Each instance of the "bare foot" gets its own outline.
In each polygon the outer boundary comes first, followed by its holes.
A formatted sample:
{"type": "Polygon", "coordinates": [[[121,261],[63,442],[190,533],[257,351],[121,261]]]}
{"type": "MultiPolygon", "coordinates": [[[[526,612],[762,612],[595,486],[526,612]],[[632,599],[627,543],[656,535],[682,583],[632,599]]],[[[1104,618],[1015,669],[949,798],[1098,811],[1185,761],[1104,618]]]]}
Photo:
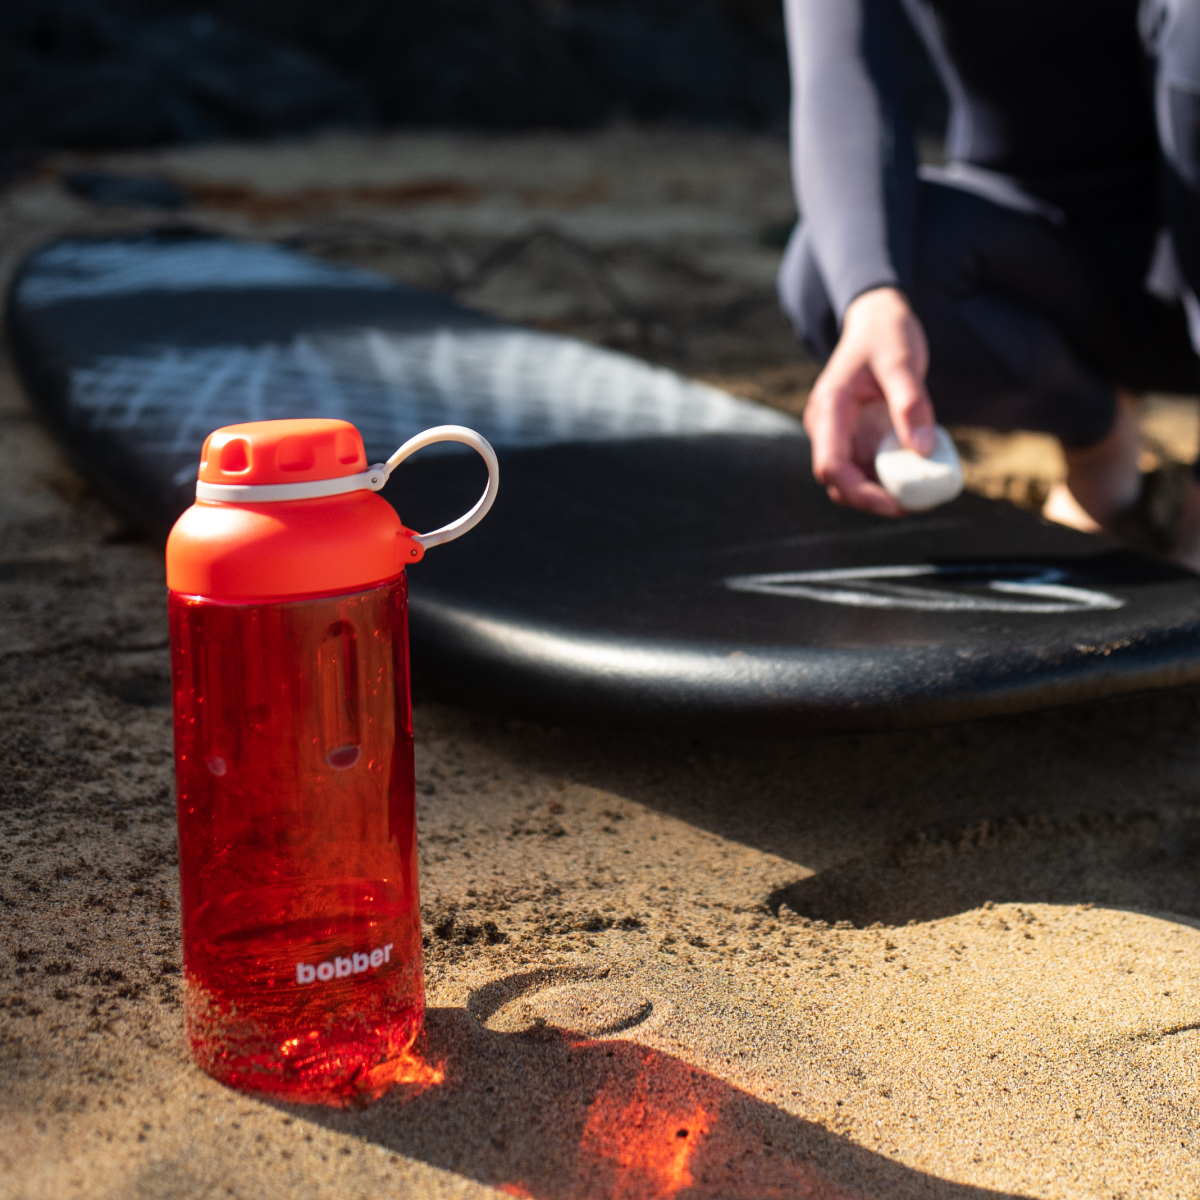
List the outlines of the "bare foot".
{"type": "Polygon", "coordinates": [[[1137,501],[1141,485],[1138,458],[1140,447],[1139,411],[1136,399],[1130,393],[1118,392],[1117,411],[1112,431],[1101,441],[1084,449],[1063,449],[1068,478],[1052,487],[1042,511],[1044,518],[1090,533],[1108,532],[1118,516],[1137,501]]]}
{"type": "Polygon", "coordinates": [[[1071,491],[1066,482],[1058,482],[1051,487],[1040,514],[1046,519],[1089,534],[1098,534],[1103,532],[1103,528],[1082,506],[1071,491]]]}

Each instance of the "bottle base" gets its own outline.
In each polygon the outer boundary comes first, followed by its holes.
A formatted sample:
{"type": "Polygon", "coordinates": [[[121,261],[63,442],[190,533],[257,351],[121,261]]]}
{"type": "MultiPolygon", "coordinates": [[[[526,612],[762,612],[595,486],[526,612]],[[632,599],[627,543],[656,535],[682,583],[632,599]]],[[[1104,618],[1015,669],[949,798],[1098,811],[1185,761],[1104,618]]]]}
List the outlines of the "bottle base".
{"type": "Polygon", "coordinates": [[[371,1103],[397,1084],[413,1083],[425,1086],[441,1081],[441,1071],[427,1064],[411,1050],[423,1024],[424,1006],[421,1000],[383,1014],[362,1012],[343,1017],[285,1023],[279,1013],[255,1013],[220,1001],[200,984],[190,980],[185,984],[185,1016],[189,1043],[195,1063],[213,1078],[232,1088],[260,1093],[290,1102],[341,1107],[371,1103]]]}

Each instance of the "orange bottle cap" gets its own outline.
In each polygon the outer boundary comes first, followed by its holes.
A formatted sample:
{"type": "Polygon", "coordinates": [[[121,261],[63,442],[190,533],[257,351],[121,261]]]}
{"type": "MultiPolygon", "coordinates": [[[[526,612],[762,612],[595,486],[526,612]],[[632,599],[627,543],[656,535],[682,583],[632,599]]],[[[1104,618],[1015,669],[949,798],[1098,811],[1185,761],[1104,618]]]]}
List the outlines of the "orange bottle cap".
{"type": "MultiPolygon", "coordinates": [[[[318,498],[255,503],[247,499],[199,500],[179,518],[167,542],[167,583],[171,591],[237,603],[331,594],[371,587],[393,577],[423,556],[424,549],[403,525],[392,506],[372,491],[362,489],[318,498]]],[[[341,478],[364,472],[368,465],[361,433],[349,422],[335,419],[296,419],[256,422],[225,427],[212,433],[204,443],[199,472],[200,483],[265,487],[341,478]]]]}
{"type": "Polygon", "coordinates": [[[203,446],[198,479],[204,483],[259,486],[331,479],[358,474],[368,466],[362,435],[350,422],[336,419],[310,418],[254,422],[224,427],[209,435],[203,446]]]}
{"type": "Polygon", "coordinates": [[[167,542],[167,584],[172,591],[234,603],[316,596],[362,589],[384,582],[423,557],[426,549],[456,539],[484,518],[496,497],[500,472],[494,450],[477,432],[458,426],[437,426],[407,440],[386,462],[369,468],[360,431],[345,420],[317,418],[255,422],[223,427],[204,441],[197,485],[197,502],[178,519],[167,542]],[[407,529],[389,504],[376,494],[399,463],[425,446],[449,440],[471,446],[486,460],[489,478],[487,489],[473,508],[452,523],[422,535],[407,529]]]}

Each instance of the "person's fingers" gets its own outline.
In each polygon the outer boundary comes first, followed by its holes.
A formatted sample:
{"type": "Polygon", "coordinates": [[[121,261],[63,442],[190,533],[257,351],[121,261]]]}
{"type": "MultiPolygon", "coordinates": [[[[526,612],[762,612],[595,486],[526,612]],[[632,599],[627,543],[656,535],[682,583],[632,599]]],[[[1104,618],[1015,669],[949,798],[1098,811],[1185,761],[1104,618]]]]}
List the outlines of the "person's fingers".
{"type": "Polygon", "coordinates": [[[855,437],[860,427],[864,406],[870,407],[874,403],[883,404],[884,396],[867,362],[852,352],[836,352],[814,386],[805,415],[805,424],[813,442],[814,465],[823,472],[853,458],[855,437]]]}
{"type": "Polygon", "coordinates": [[[815,389],[806,414],[806,422],[812,446],[812,467],[815,478],[821,483],[829,485],[843,465],[850,463],[853,430],[856,413],[853,405],[845,403],[841,395],[842,388],[835,385],[815,389]]]}
{"type": "Polygon", "coordinates": [[[903,445],[925,456],[932,454],[936,447],[935,417],[932,403],[921,375],[915,370],[913,361],[908,357],[876,368],[876,377],[887,401],[888,410],[898,438],[903,445]]]}
{"type": "Polygon", "coordinates": [[[889,517],[901,515],[900,506],[869,474],[878,437],[873,438],[862,463],[856,462],[855,440],[865,417],[868,424],[879,424],[879,417],[869,418],[868,413],[877,404],[882,414],[885,403],[873,377],[860,372],[843,377],[834,369],[821,378],[810,397],[804,419],[812,447],[812,467],[814,476],[835,503],[889,517]]]}
{"type": "Polygon", "coordinates": [[[858,406],[858,419],[850,456],[864,471],[868,477],[875,478],[874,460],[883,438],[894,430],[886,402],[881,395],[876,401],[863,403],[858,406]]]}
{"type": "Polygon", "coordinates": [[[887,517],[896,517],[902,515],[903,511],[895,499],[886,492],[880,484],[868,478],[862,470],[852,462],[845,462],[830,477],[826,489],[832,500],[840,504],[887,517]]]}

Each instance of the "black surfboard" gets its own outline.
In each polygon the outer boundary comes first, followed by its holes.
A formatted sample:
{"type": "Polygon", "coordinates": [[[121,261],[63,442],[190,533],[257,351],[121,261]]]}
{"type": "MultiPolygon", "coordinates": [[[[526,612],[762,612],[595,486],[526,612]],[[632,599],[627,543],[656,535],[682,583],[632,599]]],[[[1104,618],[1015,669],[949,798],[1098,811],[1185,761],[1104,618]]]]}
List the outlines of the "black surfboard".
{"type": "MultiPolygon", "coordinates": [[[[504,323],[440,297],[271,244],[162,232],[116,238],[61,240],[30,255],[13,280],[8,326],[19,371],[38,412],[83,471],[142,528],[161,537],[192,499],[200,445],[211,429],[239,421],[294,416],[344,416],[362,429],[373,462],[430,424],[469,424],[493,442],[502,461],[500,497],[487,520],[463,540],[434,550],[411,574],[413,660],[420,684],[445,699],[527,718],[702,730],[811,732],[919,725],[1075,702],[1200,680],[1200,577],[1048,524],[1007,505],[967,496],[929,514],[889,522],[833,506],[810,478],[808,445],[798,421],[622,354],[504,323]]],[[[402,466],[384,492],[412,528],[431,529],[469,507],[483,486],[483,465],[470,451],[436,447],[402,466]]]]}

